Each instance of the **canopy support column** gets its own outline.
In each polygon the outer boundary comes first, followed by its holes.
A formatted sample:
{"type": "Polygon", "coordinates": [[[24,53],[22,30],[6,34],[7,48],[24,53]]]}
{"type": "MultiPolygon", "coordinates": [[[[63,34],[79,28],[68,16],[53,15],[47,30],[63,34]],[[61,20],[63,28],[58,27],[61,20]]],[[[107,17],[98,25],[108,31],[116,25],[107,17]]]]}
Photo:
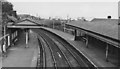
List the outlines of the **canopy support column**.
{"type": "Polygon", "coordinates": [[[26,47],[28,47],[28,30],[26,30],[26,47]]]}
{"type": "Polygon", "coordinates": [[[74,40],[77,40],[77,30],[76,29],[74,30],[75,36],[74,40]]]}
{"type": "Polygon", "coordinates": [[[108,59],[109,49],[109,44],[106,43],[106,60],[108,63],[108,59]]]}

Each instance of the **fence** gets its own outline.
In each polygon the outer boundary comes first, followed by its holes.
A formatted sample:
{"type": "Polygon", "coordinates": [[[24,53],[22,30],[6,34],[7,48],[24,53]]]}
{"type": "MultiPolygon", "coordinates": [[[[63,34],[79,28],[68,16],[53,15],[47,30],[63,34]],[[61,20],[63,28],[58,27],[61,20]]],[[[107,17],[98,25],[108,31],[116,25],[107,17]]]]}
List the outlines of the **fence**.
{"type": "Polygon", "coordinates": [[[18,32],[19,31],[15,31],[15,32],[8,34],[7,34],[4,36],[0,38],[0,54],[1,56],[2,52],[6,52],[8,48],[8,47],[12,46],[12,44],[16,42],[18,39],[17,40],[18,32]]]}

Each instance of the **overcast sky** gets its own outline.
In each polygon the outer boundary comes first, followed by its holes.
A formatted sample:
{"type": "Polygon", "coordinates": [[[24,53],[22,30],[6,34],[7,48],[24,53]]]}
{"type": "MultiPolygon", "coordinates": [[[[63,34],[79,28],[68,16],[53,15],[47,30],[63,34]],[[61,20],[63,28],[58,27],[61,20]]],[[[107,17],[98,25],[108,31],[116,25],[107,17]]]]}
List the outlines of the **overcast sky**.
{"type": "Polygon", "coordinates": [[[8,0],[6,1],[12,2],[13,6],[14,4],[14,9],[16,10],[18,14],[27,14],[36,15],[42,17],[48,18],[49,17],[54,17],[58,16],[59,17],[66,18],[68,14],[70,18],[71,17],[73,18],[82,17],[92,17],[101,18],[105,18],[109,15],[113,16],[111,17],[114,18],[118,18],[118,1],[120,0],[88,0],[90,1],[86,0],[81,0],[79,3],[78,0],[70,0],[69,2],[64,0],[60,1],[62,0],[57,0],[56,2],[53,0],[49,0],[51,2],[44,2],[48,0],[29,0],[30,1],[26,0],[8,0]]]}

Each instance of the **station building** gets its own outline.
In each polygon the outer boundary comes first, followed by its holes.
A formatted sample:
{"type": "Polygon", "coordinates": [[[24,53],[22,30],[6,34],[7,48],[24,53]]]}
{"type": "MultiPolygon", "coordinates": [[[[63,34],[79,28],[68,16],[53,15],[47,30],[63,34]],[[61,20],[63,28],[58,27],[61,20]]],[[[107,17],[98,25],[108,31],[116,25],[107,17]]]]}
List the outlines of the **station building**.
{"type": "MultiPolygon", "coordinates": [[[[19,39],[20,37],[19,36],[23,33],[25,33],[25,36],[28,36],[28,32],[29,28],[39,28],[41,26],[40,22],[37,22],[31,19],[25,19],[18,22],[13,23],[15,22],[8,22],[6,26],[6,29],[4,29],[4,33],[5,35],[4,36],[0,38],[0,44],[1,42],[0,46],[1,44],[0,48],[1,47],[0,49],[4,54],[5,50],[6,52],[8,48],[15,45],[15,44],[19,39]]],[[[13,20],[16,18],[10,17],[12,21],[13,20]]]]}

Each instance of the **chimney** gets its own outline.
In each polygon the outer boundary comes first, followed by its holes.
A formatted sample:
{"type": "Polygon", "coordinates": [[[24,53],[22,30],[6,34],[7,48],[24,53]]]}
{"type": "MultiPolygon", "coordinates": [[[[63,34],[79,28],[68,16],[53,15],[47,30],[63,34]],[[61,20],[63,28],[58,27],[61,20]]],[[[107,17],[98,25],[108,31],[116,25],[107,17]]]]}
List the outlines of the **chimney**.
{"type": "Polygon", "coordinates": [[[109,19],[111,19],[111,16],[106,17],[109,19]]]}

